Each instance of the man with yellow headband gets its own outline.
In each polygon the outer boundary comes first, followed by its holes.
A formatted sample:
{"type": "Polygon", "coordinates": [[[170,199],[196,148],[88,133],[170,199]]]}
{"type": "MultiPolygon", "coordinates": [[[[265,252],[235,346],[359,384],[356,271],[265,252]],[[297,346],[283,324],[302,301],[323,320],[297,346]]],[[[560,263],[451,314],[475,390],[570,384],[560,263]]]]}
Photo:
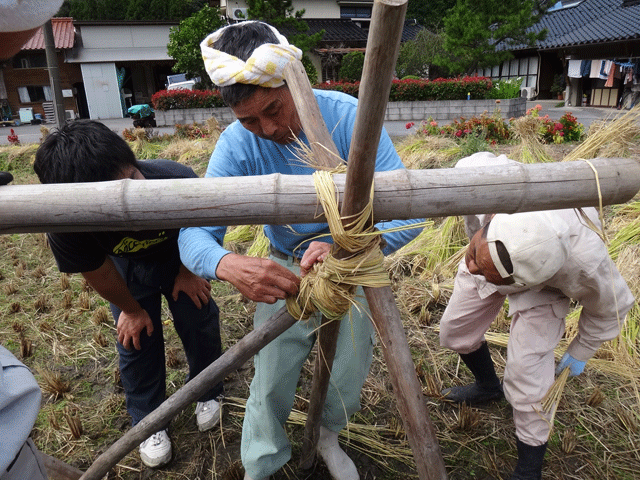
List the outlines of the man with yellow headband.
{"type": "MultiPolygon", "coordinates": [[[[497,376],[484,335],[508,298],[511,321],[504,378],[504,395],[512,406],[515,425],[518,461],[510,480],[540,480],[551,424],[551,414],[543,412],[541,401],[555,380],[553,375],[569,367],[571,376],[579,375],[601,344],[616,337],[627,314],[636,300],[609,256],[605,244],[576,209],[524,213],[470,216],[465,217],[465,227],[471,240],[455,279],[454,290],[440,323],[440,344],[456,351],[475,377],[473,384],[448,388],[442,392],[444,398],[456,402],[476,405],[503,398],[503,386],[497,376]],[[577,334],[559,363],[555,368],[554,350],[563,336],[571,299],[578,301],[582,307],[577,334]]],[[[460,160],[455,168],[487,166],[496,168],[514,161],[486,152],[482,152],[460,160]]],[[[584,213],[597,227],[601,228],[595,208],[585,208],[584,213]]]]}
{"type": "MultiPolygon", "coordinates": [[[[250,21],[227,26],[208,36],[201,45],[207,71],[238,119],[220,135],[207,170],[206,177],[265,175],[275,173],[294,175],[312,175],[313,169],[296,157],[294,139],[309,144],[282,73],[288,61],[301,58],[301,52],[270,26],[264,23],[250,21]]],[[[187,228],[181,231],[179,242],[183,263],[198,276],[231,282],[245,297],[258,302],[253,326],[261,325],[283,306],[286,296],[297,294],[300,271],[306,272],[315,261],[321,261],[330,249],[327,241],[311,241],[317,236],[329,233],[328,225],[322,224],[265,225],[265,233],[271,244],[269,259],[242,256],[225,250],[222,245],[226,227],[187,228]]],[[[291,446],[283,427],[292,409],[301,369],[315,342],[315,331],[321,321],[318,314],[307,320],[299,322],[260,351],[254,358],[255,374],[251,385],[243,426],[241,454],[247,480],[266,479],[282,467],[291,457],[291,446]]],[[[359,476],[355,464],[338,445],[338,432],[345,427],[350,416],[360,409],[360,392],[371,365],[374,335],[362,289],[358,289],[356,300],[362,308],[353,308],[341,325],[327,398],[323,410],[318,451],[333,478],[339,480],[357,480],[359,476]]],[[[314,91],[323,119],[342,158],[347,160],[358,100],[340,92],[314,91]]],[[[383,130],[376,160],[376,171],[392,170],[404,168],[387,134],[383,130]]],[[[421,230],[412,229],[383,235],[386,245],[383,251],[388,254],[414,238],[421,230]]],[[[376,225],[380,230],[419,221],[387,221],[376,225]]]]}

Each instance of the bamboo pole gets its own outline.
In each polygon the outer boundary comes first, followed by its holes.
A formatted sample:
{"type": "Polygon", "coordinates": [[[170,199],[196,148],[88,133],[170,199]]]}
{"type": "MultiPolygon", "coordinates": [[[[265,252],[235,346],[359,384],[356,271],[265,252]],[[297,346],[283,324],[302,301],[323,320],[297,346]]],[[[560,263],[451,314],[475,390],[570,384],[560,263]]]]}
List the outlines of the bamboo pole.
{"type": "Polygon", "coordinates": [[[79,480],[100,480],[126,455],[157,430],[160,425],[164,425],[177,415],[189,404],[195,401],[209,389],[223,379],[226,375],[242,366],[245,362],[271,341],[293,325],[297,321],[283,307],[266,322],[246,335],[222,355],[133,427],[97,458],[86,472],[81,476],[79,480]]]}
{"type": "MultiPolygon", "coordinates": [[[[129,180],[75,184],[29,185],[8,185],[0,187],[0,234],[50,232],[135,230],[215,225],[273,224],[309,223],[326,221],[318,208],[318,202],[312,176],[273,175],[235,178],[205,178],[143,181],[129,180]]],[[[598,205],[599,195],[594,172],[585,161],[505,165],[498,167],[485,167],[377,172],[375,176],[374,218],[379,219],[403,219],[474,214],[490,212],[507,213],[598,205]]],[[[633,158],[590,159],[596,169],[604,205],[623,203],[633,198],[640,189],[640,164],[633,158]]],[[[343,199],[346,176],[342,174],[333,177],[343,199]]]]}

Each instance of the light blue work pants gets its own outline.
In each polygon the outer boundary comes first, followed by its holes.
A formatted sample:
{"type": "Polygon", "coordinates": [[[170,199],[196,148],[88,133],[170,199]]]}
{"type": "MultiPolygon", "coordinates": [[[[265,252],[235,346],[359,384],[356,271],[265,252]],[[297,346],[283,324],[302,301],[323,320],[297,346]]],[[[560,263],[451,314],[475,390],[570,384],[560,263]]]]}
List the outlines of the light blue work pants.
{"type": "MultiPolygon", "coordinates": [[[[247,401],[242,435],[241,456],[246,473],[253,478],[267,477],[280,469],[291,457],[291,448],[284,426],[292,409],[297,385],[302,367],[316,340],[315,329],[320,325],[320,315],[318,314],[305,321],[298,322],[261,350],[254,358],[255,374],[250,387],[250,394],[247,401]]],[[[350,417],[360,409],[360,393],[371,366],[374,337],[374,329],[369,316],[369,309],[360,286],[355,297],[361,308],[351,307],[351,315],[344,316],[340,329],[327,397],[323,408],[321,424],[326,428],[336,432],[345,427],[350,417]]],[[[254,329],[266,321],[284,305],[284,301],[279,301],[272,305],[262,303],[258,304],[254,318],[254,329]]],[[[282,260],[271,256],[272,259],[299,275],[299,267],[292,259],[282,260]]]]}

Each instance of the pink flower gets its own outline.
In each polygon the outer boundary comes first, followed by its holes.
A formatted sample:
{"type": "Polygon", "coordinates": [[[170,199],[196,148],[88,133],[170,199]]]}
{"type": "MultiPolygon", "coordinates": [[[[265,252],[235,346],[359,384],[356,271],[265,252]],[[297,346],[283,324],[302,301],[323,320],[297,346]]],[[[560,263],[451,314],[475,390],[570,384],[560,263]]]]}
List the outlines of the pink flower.
{"type": "Polygon", "coordinates": [[[462,133],[462,130],[459,130],[455,132],[455,136],[460,137],[461,137],[462,133]]]}
{"type": "Polygon", "coordinates": [[[415,124],[414,122],[408,122],[405,126],[406,129],[408,129],[412,128],[415,124]]]}
{"type": "Polygon", "coordinates": [[[436,121],[431,121],[430,124],[433,127],[437,127],[438,125],[436,121]]]}
{"type": "Polygon", "coordinates": [[[542,106],[540,104],[536,104],[534,108],[539,111],[542,110],[542,106]]]}

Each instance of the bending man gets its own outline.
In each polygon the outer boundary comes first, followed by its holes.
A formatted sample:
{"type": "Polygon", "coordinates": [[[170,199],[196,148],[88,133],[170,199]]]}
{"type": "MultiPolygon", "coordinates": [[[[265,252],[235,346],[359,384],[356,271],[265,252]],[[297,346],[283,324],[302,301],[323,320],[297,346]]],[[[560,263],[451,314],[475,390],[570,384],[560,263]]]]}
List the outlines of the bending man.
{"type": "MultiPolygon", "coordinates": [[[[616,337],[627,314],[634,302],[633,295],[608,254],[606,246],[597,234],[590,228],[577,210],[568,209],[525,213],[470,216],[464,218],[470,241],[465,259],[460,263],[452,296],[441,320],[440,344],[458,352],[477,380],[470,385],[449,388],[442,392],[445,398],[461,403],[478,404],[502,398],[503,389],[494,367],[484,335],[508,298],[511,321],[504,378],[504,395],[513,407],[518,458],[511,480],[540,480],[543,460],[551,427],[551,415],[542,412],[541,401],[554,382],[554,350],[565,333],[565,319],[572,299],[582,304],[578,333],[571,342],[555,371],[559,373],[569,366],[571,376],[579,375],[601,344],[616,337]]],[[[512,162],[503,155],[498,157],[484,151],[461,160],[455,167],[498,166],[512,162]]],[[[583,210],[597,227],[601,228],[595,208],[587,208],[583,210]]]]}

